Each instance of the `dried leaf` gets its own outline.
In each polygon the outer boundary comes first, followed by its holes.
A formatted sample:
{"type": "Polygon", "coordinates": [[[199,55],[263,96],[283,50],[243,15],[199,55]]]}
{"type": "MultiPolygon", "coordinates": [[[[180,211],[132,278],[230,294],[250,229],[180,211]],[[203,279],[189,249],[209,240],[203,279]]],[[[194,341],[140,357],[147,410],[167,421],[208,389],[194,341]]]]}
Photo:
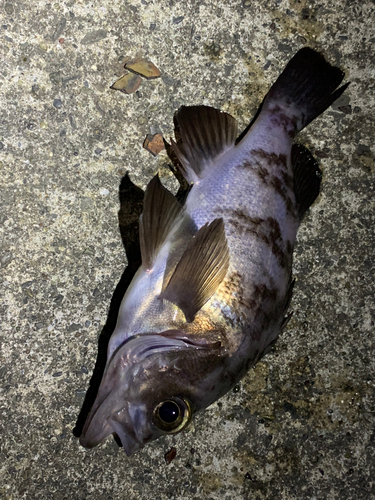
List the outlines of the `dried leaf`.
{"type": "Polygon", "coordinates": [[[110,88],[114,90],[118,90],[124,93],[129,94],[134,93],[138,89],[142,82],[142,79],[136,75],[131,73],[127,73],[127,74],[123,76],[114,83],[110,88]]]}
{"type": "Polygon", "coordinates": [[[145,139],[143,144],[143,148],[150,152],[153,156],[156,156],[165,148],[162,134],[160,133],[153,134],[155,135],[148,134],[145,139]]]}
{"type": "Polygon", "coordinates": [[[174,447],[173,447],[166,453],[165,453],[164,457],[167,465],[168,465],[175,459],[177,452],[176,448],[174,447]]]}
{"type": "Polygon", "coordinates": [[[161,73],[160,71],[152,62],[145,59],[137,59],[126,62],[125,68],[132,72],[142,76],[147,79],[151,79],[160,77],[161,73]]]}

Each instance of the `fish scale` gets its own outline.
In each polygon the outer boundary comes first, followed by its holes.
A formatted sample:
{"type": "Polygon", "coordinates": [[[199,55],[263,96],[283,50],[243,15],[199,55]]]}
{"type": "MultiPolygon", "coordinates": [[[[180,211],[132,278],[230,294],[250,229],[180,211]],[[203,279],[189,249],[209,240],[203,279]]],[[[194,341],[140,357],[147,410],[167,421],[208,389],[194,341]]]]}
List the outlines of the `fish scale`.
{"type": "Polygon", "coordinates": [[[306,211],[319,194],[321,173],[311,153],[301,145],[292,145],[296,134],[332,104],[348,86],[338,87],[345,76],[341,70],[330,65],[322,55],[309,48],[303,48],[293,57],[269,91],[253,124],[241,141],[236,145],[237,123],[230,115],[206,106],[182,107],[174,116],[176,141],[171,140],[171,158],[177,158],[181,173],[192,186],[183,207],[162,185],[156,175],[147,186],[140,224],[140,242],[142,262],[122,301],[116,327],[108,344],[107,363],[97,396],[85,422],[80,440],[83,446],[91,448],[113,433],[118,435],[126,453],[130,455],[150,441],[166,434],[174,434],[186,428],[195,413],[205,408],[222,396],[268,351],[291,318],[287,313],[293,291],[292,255],[298,227],[306,211]]]}

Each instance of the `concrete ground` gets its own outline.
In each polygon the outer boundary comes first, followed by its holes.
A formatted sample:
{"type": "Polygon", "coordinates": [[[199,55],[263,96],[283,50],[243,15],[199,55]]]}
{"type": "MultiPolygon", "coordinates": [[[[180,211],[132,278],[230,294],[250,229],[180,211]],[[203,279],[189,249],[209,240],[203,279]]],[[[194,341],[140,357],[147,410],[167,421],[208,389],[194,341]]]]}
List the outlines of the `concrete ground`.
{"type": "MultiPolygon", "coordinates": [[[[373,235],[375,7],[372,1],[296,0],[162,1],[158,0],[34,2],[6,1],[1,4],[0,133],[1,188],[0,195],[1,244],[0,261],[1,290],[0,499],[210,499],[355,500],[375,498],[374,315],[373,235]],[[196,418],[190,431],[154,442],[129,459],[111,437],[91,452],[81,448],[72,431],[83,423],[78,419],[97,359],[98,338],[105,324],[103,339],[113,326],[113,313],[132,268],[125,274],[110,304],[127,262],[119,230],[119,188],[122,181],[122,235],[134,234],[142,196],[124,176],[127,171],[132,182],[143,189],[157,170],[166,186],[177,189],[164,152],[155,158],[141,147],[146,134],[159,130],[171,136],[173,112],[182,104],[208,104],[230,112],[238,119],[241,130],[247,125],[269,87],[291,56],[305,45],[321,50],[331,62],[342,68],[351,84],[343,97],[298,137],[319,159],[323,175],[322,192],[300,228],[293,269],[297,280],[292,306],[294,317],[273,350],[244,379],[237,388],[196,418]],[[126,95],[108,88],[122,74],[125,58],[146,56],[162,70],[161,78],[143,82],[137,93],[126,95]],[[178,454],[168,466],[163,455],[174,446],[178,454]]],[[[127,244],[136,255],[136,242],[127,244]]]]}

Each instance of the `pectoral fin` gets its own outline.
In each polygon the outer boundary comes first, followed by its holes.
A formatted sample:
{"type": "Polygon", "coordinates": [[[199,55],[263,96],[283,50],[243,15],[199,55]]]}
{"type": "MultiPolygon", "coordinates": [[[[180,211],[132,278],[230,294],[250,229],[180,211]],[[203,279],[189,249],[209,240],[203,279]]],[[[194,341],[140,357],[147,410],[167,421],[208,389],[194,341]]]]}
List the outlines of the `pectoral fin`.
{"type": "Polygon", "coordinates": [[[193,321],[195,315],[212,296],[216,291],[226,274],[229,263],[229,253],[224,230],[224,224],[222,219],[215,219],[213,222],[202,227],[191,241],[176,268],[166,288],[160,297],[175,304],[183,311],[187,321],[189,322],[193,321]]]}

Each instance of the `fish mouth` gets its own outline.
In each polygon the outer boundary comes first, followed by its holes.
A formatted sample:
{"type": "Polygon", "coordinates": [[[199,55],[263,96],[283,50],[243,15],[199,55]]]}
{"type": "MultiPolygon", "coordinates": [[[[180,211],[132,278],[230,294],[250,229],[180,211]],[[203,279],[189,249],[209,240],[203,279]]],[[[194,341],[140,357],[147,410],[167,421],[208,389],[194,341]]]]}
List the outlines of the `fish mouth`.
{"type": "Polygon", "coordinates": [[[103,421],[100,414],[100,406],[93,414],[89,416],[86,422],[82,433],[79,439],[81,445],[86,448],[90,449],[98,445],[106,438],[112,434],[115,433],[119,438],[127,456],[131,455],[142,447],[143,445],[136,437],[130,426],[127,425],[118,419],[118,415],[121,414],[123,420],[125,416],[128,416],[124,410],[113,415],[103,421]]]}
{"type": "Polygon", "coordinates": [[[119,410],[114,409],[113,393],[109,393],[95,402],[88,415],[81,435],[79,439],[81,445],[86,448],[90,449],[98,445],[106,438],[114,433],[118,436],[124,449],[125,453],[129,456],[139,449],[143,447],[143,442],[138,439],[136,434],[135,429],[141,427],[145,420],[143,415],[143,411],[138,408],[131,408],[128,403],[119,410]]]}
{"type": "Polygon", "coordinates": [[[108,424],[103,427],[99,433],[95,426],[91,425],[92,420],[89,425],[83,431],[79,439],[80,444],[85,448],[90,449],[96,447],[100,442],[114,432],[112,430],[108,424]]]}
{"type": "Polygon", "coordinates": [[[137,440],[133,433],[129,432],[129,429],[124,428],[124,425],[116,420],[115,418],[111,418],[108,422],[112,428],[114,433],[118,436],[121,442],[123,448],[125,452],[128,457],[130,456],[142,447],[143,447],[143,444],[137,440]]]}

